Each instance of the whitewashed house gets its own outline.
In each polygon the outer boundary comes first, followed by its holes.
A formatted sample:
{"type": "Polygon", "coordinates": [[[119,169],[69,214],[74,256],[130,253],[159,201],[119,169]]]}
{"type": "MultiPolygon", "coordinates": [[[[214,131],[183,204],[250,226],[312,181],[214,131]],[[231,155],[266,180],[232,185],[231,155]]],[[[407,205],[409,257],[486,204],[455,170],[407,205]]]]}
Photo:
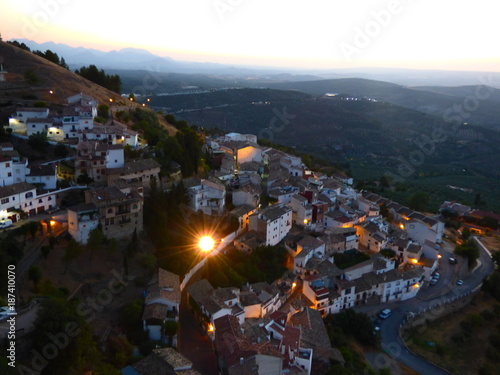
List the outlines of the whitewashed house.
{"type": "Polygon", "coordinates": [[[287,206],[273,205],[250,216],[250,221],[249,230],[253,230],[265,236],[267,246],[274,246],[284,239],[290,230],[292,225],[292,209],[287,206]]]}
{"type": "Polygon", "coordinates": [[[85,244],[88,242],[89,236],[91,231],[98,227],[99,223],[99,209],[92,203],[84,203],[67,209],[68,215],[68,230],[70,234],[78,243],[85,244]]]}

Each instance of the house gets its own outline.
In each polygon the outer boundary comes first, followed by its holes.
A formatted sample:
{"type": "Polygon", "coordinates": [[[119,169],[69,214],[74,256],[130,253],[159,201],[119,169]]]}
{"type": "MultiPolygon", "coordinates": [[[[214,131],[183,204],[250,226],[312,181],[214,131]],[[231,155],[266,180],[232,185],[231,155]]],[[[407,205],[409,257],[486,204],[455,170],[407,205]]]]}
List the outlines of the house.
{"type": "Polygon", "coordinates": [[[292,225],[292,211],[290,207],[277,205],[272,205],[265,209],[251,215],[250,220],[249,230],[253,230],[264,235],[265,237],[267,246],[274,246],[284,239],[290,230],[292,225]]]}
{"type": "Polygon", "coordinates": [[[129,183],[136,182],[140,182],[146,192],[150,189],[153,180],[159,183],[160,164],[153,159],[140,159],[127,162],[124,162],[123,167],[115,168],[107,168],[106,170],[107,182],[108,186],[112,186],[117,179],[122,179],[129,183]]]}
{"type": "Polygon", "coordinates": [[[257,208],[251,205],[245,204],[244,204],[234,208],[230,213],[230,214],[238,219],[239,225],[239,232],[243,231],[247,231],[249,226],[250,216],[256,212],[257,208]]]}
{"type": "Polygon", "coordinates": [[[307,263],[310,259],[314,257],[320,259],[325,259],[325,243],[319,239],[316,238],[309,235],[307,235],[297,243],[297,252],[294,258],[294,272],[297,274],[303,274],[305,271],[305,267],[307,263]]]}
{"type": "Polygon", "coordinates": [[[268,190],[268,195],[273,198],[276,199],[278,204],[287,204],[291,203],[291,198],[299,192],[299,188],[279,183],[274,183],[268,190]]]}
{"type": "Polygon", "coordinates": [[[235,288],[222,288],[214,289],[206,279],[202,279],[188,287],[188,296],[198,307],[201,311],[209,320],[208,324],[213,326],[215,320],[226,315],[231,315],[235,317],[240,325],[244,320],[245,312],[244,308],[239,301],[239,290],[235,288]]]}
{"type": "Polygon", "coordinates": [[[42,165],[28,165],[26,169],[26,174],[25,178],[27,182],[40,187],[45,190],[53,190],[57,188],[57,169],[55,164],[46,164],[42,165]]]}
{"type": "Polygon", "coordinates": [[[11,114],[8,127],[15,133],[26,134],[28,131],[27,125],[28,119],[43,119],[44,122],[47,122],[47,126],[52,124],[52,119],[49,119],[49,108],[16,108],[15,113],[11,114]]]}
{"type": "Polygon", "coordinates": [[[141,232],[143,229],[143,198],[137,190],[131,187],[125,188],[120,190],[116,187],[104,187],[85,191],[85,199],[86,203],[93,203],[99,208],[99,221],[102,226],[104,234],[109,238],[121,238],[130,237],[134,231],[141,232]]]}
{"type": "Polygon", "coordinates": [[[84,203],[67,209],[68,215],[68,230],[70,234],[78,243],[85,244],[88,242],[89,236],[91,231],[98,227],[99,223],[99,211],[96,205],[92,203],[84,203]]]}
{"type": "MultiPolygon", "coordinates": [[[[257,298],[260,302],[260,317],[264,317],[276,311],[281,307],[280,292],[279,287],[275,284],[270,284],[266,282],[261,282],[257,283],[244,285],[242,289],[242,293],[254,293],[257,298]]],[[[248,309],[245,309],[245,315],[247,315],[248,309]]],[[[247,297],[248,302],[249,297],[247,297]]],[[[241,293],[240,296],[241,299],[241,293]]]]}
{"type": "Polygon", "coordinates": [[[352,228],[357,221],[357,220],[353,218],[348,216],[343,212],[339,210],[334,210],[336,211],[331,211],[326,213],[324,217],[324,225],[325,229],[328,228],[352,228]]]}
{"type": "Polygon", "coordinates": [[[375,217],[379,216],[380,212],[380,207],[376,204],[370,201],[362,196],[359,196],[357,202],[357,203],[359,210],[363,211],[368,217],[375,217]]]}
{"type": "Polygon", "coordinates": [[[290,205],[292,209],[292,220],[294,224],[304,227],[308,227],[311,226],[312,220],[312,215],[313,207],[305,196],[300,194],[296,194],[291,197],[290,205]]]}
{"type": "Polygon", "coordinates": [[[238,237],[234,240],[234,244],[235,248],[239,250],[248,254],[252,253],[256,248],[262,246],[266,246],[266,241],[263,235],[255,231],[249,231],[242,235],[238,237]]]}
{"type": "Polygon", "coordinates": [[[226,192],[225,186],[222,183],[206,179],[202,179],[197,185],[187,187],[189,200],[189,206],[195,211],[201,211],[205,214],[210,215],[220,215],[224,212],[226,192]]]}
{"type": "Polygon", "coordinates": [[[406,231],[410,239],[415,241],[424,246],[430,243],[432,248],[429,252],[424,249],[424,254],[428,257],[433,259],[437,259],[437,252],[434,250],[437,248],[436,243],[438,243],[438,239],[442,238],[442,233],[441,235],[433,228],[437,228],[441,231],[441,227],[438,221],[430,218],[425,217],[424,221],[416,219],[412,219],[405,221],[401,223],[402,228],[406,231]]]}
{"type": "Polygon", "coordinates": [[[339,228],[326,230],[324,235],[317,237],[325,243],[325,247],[326,255],[330,256],[336,253],[341,253],[348,250],[355,249],[357,250],[359,241],[356,232],[356,228],[353,227],[349,228],[339,228]]]}
{"type": "Polygon", "coordinates": [[[293,327],[300,329],[300,340],[299,344],[301,348],[312,350],[312,367],[308,373],[313,374],[325,373],[325,369],[328,370],[331,362],[343,364],[345,361],[339,350],[332,348],[329,337],[320,312],[314,309],[306,307],[301,311],[295,314],[290,317],[290,322],[293,327]]]}
{"type": "Polygon", "coordinates": [[[94,180],[97,185],[105,185],[107,181],[106,170],[111,169],[124,168],[124,151],[122,145],[111,145],[94,141],[86,141],[84,142],[79,142],[77,148],[77,155],[75,161],[75,178],[78,178],[79,176],[86,175],[94,180]]]}
{"type": "Polygon", "coordinates": [[[26,134],[28,137],[38,133],[46,132],[48,140],[54,140],[56,141],[64,139],[62,132],[62,130],[55,126],[53,126],[53,118],[28,118],[26,121],[26,134]]]}
{"type": "Polygon", "coordinates": [[[287,170],[291,177],[292,176],[302,176],[305,168],[305,166],[302,162],[301,158],[297,156],[287,155],[280,159],[280,165],[287,170]]]}
{"type": "Polygon", "coordinates": [[[471,207],[466,205],[464,205],[454,201],[445,201],[441,206],[439,210],[441,214],[445,211],[446,211],[450,212],[462,217],[468,215],[471,211],[471,207]]]}
{"type": "Polygon", "coordinates": [[[146,290],[145,303],[142,319],[144,330],[148,331],[149,339],[159,341],[162,339],[162,325],[168,320],[178,320],[179,307],[181,300],[180,280],[179,276],[163,269],[159,268],[157,273],[149,283],[146,290]]]}
{"type": "Polygon", "coordinates": [[[120,123],[113,120],[108,124],[93,123],[93,126],[88,128],[80,129],[77,132],[79,142],[89,140],[106,142],[109,144],[120,144],[124,146],[130,146],[134,148],[138,146],[138,133],[132,130],[128,129],[126,125],[120,123]]]}
{"type": "Polygon", "coordinates": [[[384,231],[383,227],[376,222],[372,221],[367,221],[356,226],[357,232],[359,239],[359,244],[365,247],[370,251],[374,252],[378,252],[386,247],[387,241],[387,235],[384,231]]]}
{"type": "Polygon", "coordinates": [[[153,374],[164,375],[201,375],[198,371],[194,370],[192,362],[187,359],[174,349],[172,348],[163,348],[159,349],[153,349],[152,353],[141,359],[137,362],[122,369],[121,372],[124,375],[149,375],[153,374]]]}
{"type": "Polygon", "coordinates": [[[230,140],[219,142],[219,148],[223,151],[228,155],[233,158],[238,165],[252,161],[260,163],[263,160],[262,155],[262,149],[257,143],[253,142],[245,141],[230,140]]]}
{"type": "Polygon", "coordinates": [[[42,213],[56,206],[56,194],[54,193],[37,194],[36,187],[33,185],[26,182],[20,182],[8,186],[0,187],[0,218],[8,218],[15,222],[20,219],[19,212],[15,212],[21,210],[30,216],[34,216],[38,213],[42,213]]]}
{"type": "Polygon", "coordinates": [[[235,206],[248,205],[254,207],[258,207],[260,200],[260,195],[261,191],[260,186],[249,181],[248,183],[239,183],[235,186],[233,185],[232,197],[232,201],[235,206]]]}

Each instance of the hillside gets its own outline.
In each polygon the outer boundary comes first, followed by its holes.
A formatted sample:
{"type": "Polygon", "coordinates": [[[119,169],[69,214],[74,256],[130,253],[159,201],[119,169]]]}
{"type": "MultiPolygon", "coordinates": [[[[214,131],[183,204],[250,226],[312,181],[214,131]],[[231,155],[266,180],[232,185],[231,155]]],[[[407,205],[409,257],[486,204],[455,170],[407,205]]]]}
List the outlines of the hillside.
{"type": "MultiPolygon", "coordinates": [[[[403,202],[412,191],[428,191],[434,205],[445,200],[460,200],[472,203],[477,192],[496,209],[500,211],[500,205],[496,198],[500,192],[500,133],[491,129],[463,125],[457,128],[438,117],[384,102],[377,102],[366,100],[345,100],[340,97],[312,97],[299,92],[262,89],[240,89],[213,93],[161,97],[164,105],[176,110],[175,116],[179,119],[187,120],[189,124],[209,128],[218,128],[225,132],[251,133],[343,165],[352,170],[354,176],[358,181],[378,179],[386,172],[400,175],[399,169],[404,159],[407,163],[410,157],[421,150],[416,141],[431,137],[435,129],[442,129],[446,134],[446,141],[435,143],[432,152],[424,153],[424,159],[410,174],[399,179],[410,190],[406,192],[394,191],[394,196],[403,202]],[[466,192],[448,187],[449,185],[472,189],[466,192]],[[216,106],[214,98],[222,95],[222,99],[216,106]]],[[[156,103],[159,98],[155,97],[151,101],[156,103]]]]}
{"type": "MultiPolygon", "coordinates": [[[[7,71],[5,82],[0,82],[0,97],[1,121],[5,121],[15,106],[32,106],[35,101],[40,100],[56,105],[61,105],[65,103],[66,98],[79,92],[86,94],[94,98],[100,103],[110,104],[109,99],[113,99],[112,109],[122,109],[126,107],[131,109],[141,107],[139,103],[132,103],[119,95],[96,84],[82,77],[43,58],[4,42],[0,42],[0,55],[3,59],[4,70],[7,71]],[[38,79],[38,83],[29,85],[24,76],[28,72],[33,72],[38,79]],[[51,89],[53,93],[49,93],[51,89]]],[[[176,129],[167,123],[160,115],[163,127],[170,133],[175,133],[176,129]]]]}
{"type": "MultiPolygon", "coordinates": [[[[337,93],[360,97],[367,97],[415,110],[443,118],[445,114],[456,106],[464,104],[465,99],[469,96],[475,97],[476,86],[471,86],[467,89],[449,88],[445,89],[434,87],[424,88],[426,87],[412,88],[385,82],[354,78],[346,79],[333,79],[317,81],[291,82],[271,84],[265,86],[276,89],[300,91],[312,95],[319,96],[328,93],[337,93]]],[[[467,111],[462,117],[464,122],[472,124],[485,126],[500,130],[500,108],[498,104],[499,96],[492,88],[485,88],[480,91],[481,96],[487,94],[487,98],[479,101],[479,106],[472,111],[467,111]]]]}

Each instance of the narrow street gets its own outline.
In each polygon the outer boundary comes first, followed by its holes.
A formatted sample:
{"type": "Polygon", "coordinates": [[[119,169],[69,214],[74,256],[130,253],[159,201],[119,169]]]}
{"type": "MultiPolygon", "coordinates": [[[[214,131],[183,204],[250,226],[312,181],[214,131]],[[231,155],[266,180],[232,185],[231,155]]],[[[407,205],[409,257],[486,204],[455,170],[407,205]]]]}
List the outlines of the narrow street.
{"type": "MultiPolygon", "coordinates": [[[[207,336],[190,310],[187,298],[187,285],[182,294],[179,315],[179,323],[180,325],[178,337],[178,351],[193,363],[193,367],[203,375],[219,375],[216,364],[216,356],[212,344],[207,336]]],[[[188,284],[189,286],[197,279],[195,274],[188,284]]]]}

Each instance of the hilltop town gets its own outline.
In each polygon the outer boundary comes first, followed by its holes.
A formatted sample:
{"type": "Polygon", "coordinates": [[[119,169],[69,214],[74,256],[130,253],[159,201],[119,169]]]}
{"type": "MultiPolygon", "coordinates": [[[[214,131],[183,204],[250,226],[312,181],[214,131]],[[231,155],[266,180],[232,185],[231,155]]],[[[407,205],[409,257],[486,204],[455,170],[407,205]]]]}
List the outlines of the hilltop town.
{"type": "MultiPolygon", "coordinates": [[[[184,221],[179,226],[191,226],[190,217],[200,215],[213,222],[230,218],[235,225],[223,234],[214,230],[205,234],[214,237],[214,246],[181,274],[172,271],[180,268],[171,263],[132,275],[137,279],[146,277],[139,307],[141,326],[150,343],[160,347],[133,364],[123,363],[123,374],[150,374],[153,368],[180,374],[196,374],[192,361],[198,355],[189,344],[183,342],[188,326],[196,322],[215,348],[218,369],[227,374],[261,374],[258,369],[270,368],[273,374],[326,374],[333,365],[344,366],[346,360],[340,350],[332,346],[323,318],[352,308],[367,307],[374,315],[392,303],[414,299],[422,289],[438,283],[441,262],[455,260],[444,248],[445,223],[442,216],[418,212],[371,192],[354,190],[352,178],[339,171],[327,175],[306,165],[300,156],[259,144],[256,135],[233,133],[215,136],[199,131],[197,137],[212,169],[189,175],[173,159],[167,164],[158,161],[159,147],[150,147],[142,129],[132,130],[127,122],[118,120],[112,103],[107,103],[107,120],[99,122],[98,111],[103,109],[95,99],[81,92],[68,97],[62,111],[55,112],[46,107],[17,107],[4,128],[13,141],[0,143],[0,224],[7,236],[30,222],[39,222],[42,242],[70,235],[64,262],[68,268],[70,242],[81,248],[102,250],[113,241],[136,244],[148,236],[144,216],[145,199],[180,189],[183,198],[175,202],[184,221]],[[249,257],[258,252],[266,260],[266,252],[281,248],[286,259],[286,271],[272,280],[257,280],[226,286],[212,285],[202,272],[212,260],[237,252],[249,257]],[[39,163],[21,155],[14,145],[19,140],[32,141],[37,140],[65,148],[68,156],[39,163]]],[[[463,214],[471,208],[445,201],[442,210],[463,214]]],[[[40,256],[29,256],[19,259],[25,270],[36,268],[40,256]]],[[[106,334],[128,335],[123,329],[107,327],[106,334]]],[[[125,258],[118,273],[125,278],[130,277],[125,258]]],[[[72,299],[82,290],[70,290],[72,299]]],[[[193,244],[203,233],[194,233],[193,244]]],[[[191,253],[200,252],[194,245],[191,253]]]]}

